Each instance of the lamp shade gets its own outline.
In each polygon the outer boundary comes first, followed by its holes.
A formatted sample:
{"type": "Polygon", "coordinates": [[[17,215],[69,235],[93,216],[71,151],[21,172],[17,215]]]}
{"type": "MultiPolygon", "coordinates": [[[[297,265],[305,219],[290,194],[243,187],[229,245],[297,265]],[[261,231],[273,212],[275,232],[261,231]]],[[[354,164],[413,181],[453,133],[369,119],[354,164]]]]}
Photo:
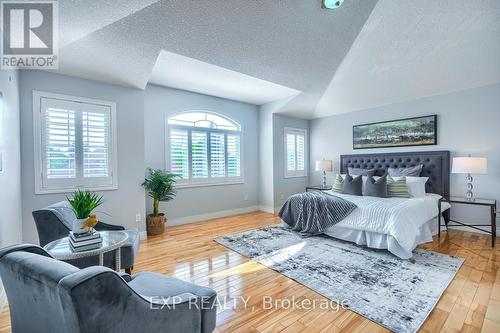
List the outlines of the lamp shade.
{"type": "Polygon", "coordinates": [[[332,171],[332,161],[330,160],[316,160],[315,170],[318,171],[332,171]]]}
{"type": "Polygon", "coordinates": [[[458,157],[454,158],[453,157],[452,173],[459,174],[487,174],[487,159],[479,157],[458,157]]]}

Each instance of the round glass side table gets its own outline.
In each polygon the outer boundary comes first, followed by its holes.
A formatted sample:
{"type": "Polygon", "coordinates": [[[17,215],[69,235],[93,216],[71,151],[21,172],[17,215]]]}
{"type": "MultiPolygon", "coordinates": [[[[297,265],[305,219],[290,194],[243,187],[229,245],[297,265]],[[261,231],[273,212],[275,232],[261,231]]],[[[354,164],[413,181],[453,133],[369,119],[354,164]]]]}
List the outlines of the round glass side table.
{"type": "Polygon", "coordinates": [[[104,261],[104,253],[115,250],[115,270],[119,271],[121,267],[121,253],[120,249],[126,242],[128,238],[127,232],[119,231],[98,231],[102,238],[102,242],[99,248],[87,251],[76,252],[72,251],[69,242],[69,237],[65,237],[51,242],[44,246],[44,249],[56,259],[61,260],[66,260],[77,259],[99,255],[99,265],[103,267],[104,261]]]}

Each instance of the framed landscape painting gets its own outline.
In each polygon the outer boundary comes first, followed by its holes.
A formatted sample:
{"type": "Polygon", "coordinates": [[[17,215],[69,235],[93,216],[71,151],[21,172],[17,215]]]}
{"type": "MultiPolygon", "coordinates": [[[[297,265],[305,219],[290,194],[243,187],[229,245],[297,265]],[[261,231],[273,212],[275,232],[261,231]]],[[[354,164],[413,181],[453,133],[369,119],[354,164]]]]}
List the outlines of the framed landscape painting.
{"type": "Polygon", "coordinates": [[[381,148],[426,145],[437,145],[437,115],[426,116],[389,121],[367,124],[357,125],[353,126],[353,149],[381,148]]]}

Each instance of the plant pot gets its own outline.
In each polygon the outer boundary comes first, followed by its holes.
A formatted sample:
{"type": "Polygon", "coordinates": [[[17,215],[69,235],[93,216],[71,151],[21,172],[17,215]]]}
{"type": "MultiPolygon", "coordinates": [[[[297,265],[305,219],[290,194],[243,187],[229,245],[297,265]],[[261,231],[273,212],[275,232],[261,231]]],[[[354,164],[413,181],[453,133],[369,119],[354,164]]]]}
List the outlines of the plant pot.
{"type": "Polygon", "coordinates": [[[87,233],[89,230],[89,228],[85,227],[86,228],[82,228],[83,223],[86,222],[88,218],[84,218],[82,219],[75,219],[72,224],[72,232],[75,234],[80,234],[87,233]]]}
{"type": "Polygon", "coordinates": [[[149,236],[162,234],[165,230],[165,225],[166,221],[165,214],[161,213],[157,215],[159,216],[153,216],[152,214],[148,214],[146,223],[147,229],[147,235],[149,236]]]}

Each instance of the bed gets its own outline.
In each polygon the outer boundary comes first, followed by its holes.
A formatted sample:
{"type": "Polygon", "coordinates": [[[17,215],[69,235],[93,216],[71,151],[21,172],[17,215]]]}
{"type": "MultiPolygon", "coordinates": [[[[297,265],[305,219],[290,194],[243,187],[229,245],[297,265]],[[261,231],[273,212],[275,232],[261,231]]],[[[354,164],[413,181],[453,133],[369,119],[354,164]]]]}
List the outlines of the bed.
{"type": "MultiPolygon", "coordinates": [[[[375,169],[375,176],[383,176],[388,168],[412,167],[421,164],[423,165],[421,177],[430,177],[426,184],[427,197],[406,199],[400,198],[381,198],[345,195],[333,193],[355,203],[359,207],[342,221],[326,230],[325,234],[329,236],[377,249],[386,249],[398,257],[405,259],[411,258],[413,249],[419,244],[432,241],[432,236],[437,228],[438,201],[441,196],[448,197],[450,188],[450,151],[423,151],[418,152],[383,153],[346,155],[340,155],[340,172],[346,174],[348,167],[368,169],[375,169]]],[[[447,219],[447,205],[443,205],[442,211],[447,219]]]]}
{"type": "MultiPolygon", "coordinates": [[[[437,229],[438,203],[440,197],[449,197],[450,157],[450,151],[423,151],[415,152],[346,155],[340,157],[340,173],[346,173],[348,167],[368,169],[376,169],[375,176],[383,176],[389,167],[398,168],[412,167],[420,164],[424,165],[420,176],[429,178],[426,184],[426,196],[422,198],[383,198],[347,195],[333,192],[331,193],[355,203],[358,207],[348,216],[340,222],[326,229],[324,233],[328,236],[352,242],[360,245],[378,249],[386,249],[398,257],[405,259],[411,258],[413,249],[419,244],[430,242],[437,229]]],[[[442,212],[446,220],[449,206],[443,202],[442,212]]]]}

